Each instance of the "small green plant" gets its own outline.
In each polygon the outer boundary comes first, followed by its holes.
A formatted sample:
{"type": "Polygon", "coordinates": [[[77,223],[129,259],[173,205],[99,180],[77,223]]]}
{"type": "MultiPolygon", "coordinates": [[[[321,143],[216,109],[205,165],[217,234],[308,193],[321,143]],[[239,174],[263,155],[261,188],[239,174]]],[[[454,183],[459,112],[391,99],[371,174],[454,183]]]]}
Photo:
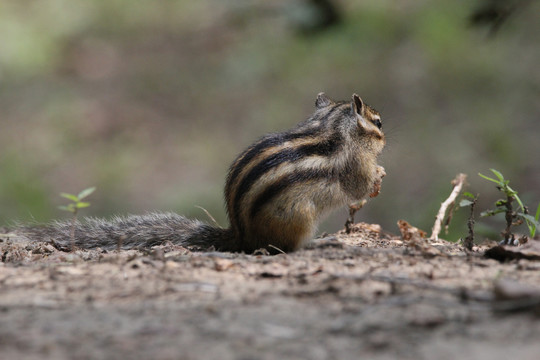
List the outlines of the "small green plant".
{"type": "Polygon", "coordinates": [[[516,244],[515,236],[511,231],[511,227],[519,225],[525,222],[529,230],[529,235],[532,239],[535,236],[536,230],[540,225],[539,221],[540,213],[540,203],[537,209],[535,216],[530,215],[527,207],[523,203],[519,197],[517,191],[513,190],[509,185],[509,180],[504,179],[504,176],[498,171],[494,169],[490,169],[492,173],[496,176],[496,179],[484,175],[480,173],[477,175],[498,185],[495,186],[507,197],[504,199],[500,199],[495,202],[495,209],[483,211],[480,215],[483,217],[492,216],[501,213],[505,213],[506,227],[501,234],[504,236],[503,244],[516,244]],[[518,207],[517,211],[514,211],[513,206],[514,199],[518,203],[518,207]]]}
{"type": "Polygon", "coordinates": [[[90,206],[90,203],[82,201],[84,199],[94,192],[96,188],[95,187],[91,187],[81,191],[78,195],[75,195],[67,193],[61,193],[60,196],[73,201],[67,205],[63,205],[58,207],[60,209],[72,213],[71,230],[70,236],[71,240],[71,250],[74,251],[75,245],[75,227],[77,219],[77,216],[79,209],[85,208],[90,206]]]}

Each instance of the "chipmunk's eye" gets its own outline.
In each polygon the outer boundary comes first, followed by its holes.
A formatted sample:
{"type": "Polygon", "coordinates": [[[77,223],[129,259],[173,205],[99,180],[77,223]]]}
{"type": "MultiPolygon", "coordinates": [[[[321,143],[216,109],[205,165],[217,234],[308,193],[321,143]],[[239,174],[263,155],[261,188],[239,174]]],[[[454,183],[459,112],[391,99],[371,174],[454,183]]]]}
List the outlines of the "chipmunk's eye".
{"type": "Polygon", "coordinates": [[[381,119],[376,119],[371,121],[375,124],[373,125],[375,125],[380,129],[382,129],[382,124],[380,120],[381,119]]]}

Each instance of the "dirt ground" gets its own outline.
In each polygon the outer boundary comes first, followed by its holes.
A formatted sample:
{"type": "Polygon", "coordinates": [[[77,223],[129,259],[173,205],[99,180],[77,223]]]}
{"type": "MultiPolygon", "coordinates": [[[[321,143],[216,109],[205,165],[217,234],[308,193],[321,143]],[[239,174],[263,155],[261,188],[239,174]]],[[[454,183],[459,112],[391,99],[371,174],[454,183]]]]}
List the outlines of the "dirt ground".
{"type": "Polygon", "coordinates": [[[377,225],[356,224],[351,235],[340,233],[326,237],[297,252],[272,256],[190,251],[183,247],[167,244],[148,250],[63,252],[46,243],[18,241],[4,234],[0,242],[0,359],[366,359],[540,359],[540,263],[535,256],[502,262],[483,257],[488,245],[476,247],[472,253],[465,252],[461,246],[441,240],[435,243],[417,239],[408,241],[383,233],[377,225]]]}

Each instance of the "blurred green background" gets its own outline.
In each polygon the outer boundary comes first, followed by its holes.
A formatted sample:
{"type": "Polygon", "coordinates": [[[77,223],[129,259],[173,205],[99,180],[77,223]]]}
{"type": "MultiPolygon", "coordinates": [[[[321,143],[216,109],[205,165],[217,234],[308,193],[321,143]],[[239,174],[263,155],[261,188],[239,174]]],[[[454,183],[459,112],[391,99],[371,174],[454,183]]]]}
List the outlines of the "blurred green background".
{"type": "MultiPolygon", "coordinates": [[[[154,210],[173,211],[206,220],[206,215],[197,206],[205,207],[223,226],[227,223],[222,196],[227,167],[239,151],[266,132],[287,129],[312,114],[316,94],[322,90],[334,99],[349,99],[354,91],[382,114],[388,145],[381,160],[387,171],[381,194],[357,214],[357,220],[380,223],[388,231],[397,232],[396,221],[401,218],[430,231],[438,207],[451,191],[450,182],[459,171],[469,174],[469,191],[481,194],[478,210],[486,209],[498,196],[493,185],[475,175],[492,167],[501,171],[534,209],[540,199],[540,163],[538,156],[540,105],[539,0],[519,9],[493,34],[488,26],[471,27],[468,18],[483,2],[408,0],[333,1],[338,12],[330,19],[316,7],[317,1],[289,0],[264,1],[202,0],[196,1],[66,0],[0,1],[0,225],[14,221],[47,220],[66,217],[56,206],[66,202],[57,195],[61,192],[75,193],[89,186],[97,186],[85,215],[105,216],[154,210]]],[[[348,213],[344,208],[323,224],[320,231],[334,231],[342,227],[348,213]]],[[[449,239],[466,235],[465,210],[457,213],[449,239]]]]}

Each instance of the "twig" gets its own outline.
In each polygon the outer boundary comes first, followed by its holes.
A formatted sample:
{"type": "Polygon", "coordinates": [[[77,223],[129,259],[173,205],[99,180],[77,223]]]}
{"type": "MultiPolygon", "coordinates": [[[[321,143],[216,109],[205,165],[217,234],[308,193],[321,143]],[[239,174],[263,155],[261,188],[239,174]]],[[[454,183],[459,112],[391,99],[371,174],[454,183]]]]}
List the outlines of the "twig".
{"type": "Polygon", "coordinates": [[[221,228],[222,228],[215,219],[209,212],[209,211],[204,208],[200,206],[194,206],[204,211],[205,213],[210,219],[214,224],[216,227],[221,228]]]}
{"type": "Polygon", "coordinates": [[[474,227],[475,223],[474,216],[474,209],[477,202],[478,196],[478,195],[473,198],[473,199],[470,205],[470,215],[468,220],[467,223],[469,233],[467,237],[465,239],[463,243],[464,247],[468,250],[471,251],[473,247],[474,243],[474,227]]]}
{"type": "Polygon", "coordinates": [[[455,206],[455,202],[453,202],[449,207],[448,211],[447,212],[447,216],[444,222],[444,229],[446,235],[448,232],[449,226],[452,220],[454,212],[455,206]]]}
{"type": "Polygon", "coordinates": [[[507,198],[505,204],[506,211],[505,212],[506,227],[504,231],[501,233],[504,238],[504,244],[514,244],[514,236],[511,231],[511,227],[513,224],[514,215],[512,203],[514,201],[514,197],[508,194],[507,193],[507,198]]]}
{"type": "Polygon", "coordinates": [[[271,244],[269,244],[268,247],[270,247],[283,254],[286,254],[286,252],[279,248],[271,244]]]}
{"type": "Polygon", "coordinates": [[[454,187],[449,197],[442,203],[438,213],[436,217],[432,232],[430,239],[435,241],[438,240],[438,237],[441,230],[441,226],[445,216],[448,207],[452,205],[461,191],[464,185],[467,175],[460,173],[456,177],[451,183],[454,187]]]}
{"type": "Polygon", "coordinates": [[[367,200],[364,199],[362,200],[349,205],[349,216],[346,221],[345,225],[345,229],[347,234],[350,234],[352,230],[352,226],[354,223],[354,216],[357,211],[358,211],[366,204],[367,200]]]}

